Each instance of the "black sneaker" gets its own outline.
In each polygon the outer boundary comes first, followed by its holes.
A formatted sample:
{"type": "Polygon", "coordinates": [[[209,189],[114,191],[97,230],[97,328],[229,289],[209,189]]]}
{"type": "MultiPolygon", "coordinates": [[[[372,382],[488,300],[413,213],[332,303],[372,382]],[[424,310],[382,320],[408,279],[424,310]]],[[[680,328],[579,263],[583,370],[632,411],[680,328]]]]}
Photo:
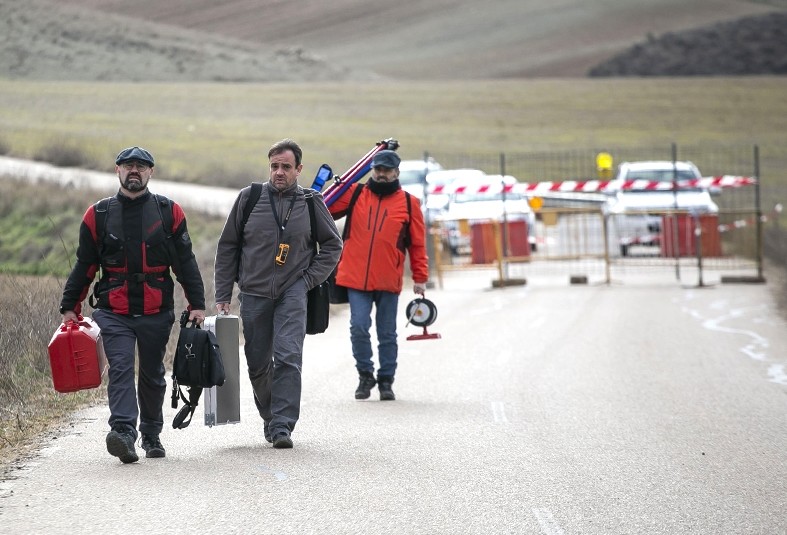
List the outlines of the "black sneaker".
{"type": "Polygon", "coordinates": [[[355,392],[355,399],[358,400],[368,399],[371,393],[371,389],[376,385],[376,381],[372,373],[366,372],[359,372],[359,384],[355,392]]]}
{"type": "Polygon", "coordinates": [[[286,449],[293,448],[293,441],[288,433],[278,433],[273,439],[272,443],[274,448],[279,449],[286,449]]]}
{"type": "Polygon", "coordinates": [[[133,463],[139,460],[134,444],[135,440],[132,432],[124,426],[116,425],[112,429],[106,436],[106,441],[107,451],[112,455],[119,458],[124,463],[133,463]]]}
{"type": "Polygon", "coordinates": [[[264,436],[265,440],[269,443],[273,442],[270,431],[269,426],[269,422],[264,422],[264,436]]]}
{"type": "Polygon", "coordinates": [[[158,434],[142,434],[141,446],[146,452],[146,458],[161,458],[165,457],[165,449],[161,443],[158,434]]]}
{"type": "Polygon", "coordinates": [[[395,378],[388,376],[379,376],[377,380],[380,398],[381,401],[390,400],[396,400],[395,395],[392,389],[392,384],[395,378]]]}

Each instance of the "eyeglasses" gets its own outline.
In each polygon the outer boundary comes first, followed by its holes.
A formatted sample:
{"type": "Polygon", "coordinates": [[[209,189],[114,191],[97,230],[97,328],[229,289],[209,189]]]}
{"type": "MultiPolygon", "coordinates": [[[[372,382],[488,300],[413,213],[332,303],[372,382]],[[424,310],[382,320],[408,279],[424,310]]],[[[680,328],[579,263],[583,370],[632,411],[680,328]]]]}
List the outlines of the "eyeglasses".
{"type": "Polygon", "coordinates": [[[127,163],[120,164],[125,170],[129,171],[135,168],[140,171],[146,171],[151,167],[148,165],[143,163],[135,162],[131,162],[127,163]]]}

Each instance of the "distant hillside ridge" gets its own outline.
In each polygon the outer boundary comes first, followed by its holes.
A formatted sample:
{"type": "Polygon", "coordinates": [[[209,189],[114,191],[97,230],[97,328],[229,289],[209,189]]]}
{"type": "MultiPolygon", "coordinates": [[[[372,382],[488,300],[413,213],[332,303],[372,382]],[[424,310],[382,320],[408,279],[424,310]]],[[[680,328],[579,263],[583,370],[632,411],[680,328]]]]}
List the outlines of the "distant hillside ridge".
{"type": "Polygon", "coordinates": [[[787,12],[782,11],[756,16],[744,17],[734,21],[720,23],[692,30],[667,33],[659,37],[650,37],[648,41],[637,45],[590,69],[590,77],[640,76],[718,76],[741,75],[787,75],[787,12]]]}
{"type": "MultiPolygon", "coordinates": [[[[191,43],[187,52],[174,54],[173,60],[159,62],[172,77],[173,63],[179,80],[187,78],[191,64],[203,61],[197,50],[211,55],[211,47],[194,49],[194,43],[223,38],[242,44],[243,58],[223,49],[230,59],[225,67],[220,60],[194,71],[203,79],[219,78],[229,80],[270,76],[271,82],[281,79],[306,81],[330,79],[341,81],[376,75],[386,80],[463,80],[586,77],[589,69],[643,40],[647,34],[660,35],[770,12],[787,6],[787,0],[605,0],[601,3],[584,0],[497,0],[488,3],[475,0],[399,0],[395,2],[371,2],[364,0],[299,1],[259,0],[50,0],[49,10],[58,23],[35,27],[42,31],[21,37],[18,49],[38,48],[42,41],[64,33],[80,32],[86,40],[100,33],[106,35],[107,28],[58,13],[61,8],[78,6],[94,16],[104,14],[117,16],[109,26],[124,22],[123,28],[112,28],[112,37],[144,42],[149,23],[161,24],[159,34],[167,27],[180,29],[179,37],[191,43]],[[286,55],[279,61],[269,61],[277,49],[286,55]]],[[[98,55],[94,49],[108,48],[106,40],[92,40],[84,54],[93,54],[98,63],[125,47],[114,46],[98,55]]],[[[0,0],[23,9],[43,1],[0,0]]],[[[36,60],[31,54],[25,60],[30,65],[36,60]]],[[[92,68],[85,71],[85,80],[93,74],[92,68]]],[[[157,49],[154,54],[167,56],[157,49]]]]}
{"type": "Polygon", "coordinates": [[[73,81],[174,82],[261,82],[329,80],[338,81],[375,79],[374,74],[331,65],[296,46],[274,46],[229,38],[157,23],[44,0],[0,0],[0,77],[10,79],[73,81]]]}

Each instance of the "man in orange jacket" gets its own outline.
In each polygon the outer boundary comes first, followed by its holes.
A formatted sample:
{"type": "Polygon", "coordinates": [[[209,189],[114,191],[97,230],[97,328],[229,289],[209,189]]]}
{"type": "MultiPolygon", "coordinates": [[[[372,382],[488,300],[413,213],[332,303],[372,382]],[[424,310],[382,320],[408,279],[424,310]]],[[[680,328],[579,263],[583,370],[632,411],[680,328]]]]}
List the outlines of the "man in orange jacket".
{"type": "Polygon", "coordinates": [[[352,350],[359,376],[359,384],[355,394],[356,400],[369,399],[373,386],[378,385],[380,400],[395,400],[392,388],[397,366],[398,350],[396,324],[399,295],[402,291],[406,253],[409,253],[414,292],[423,296],[429,275],[425,239],[425,224],[419,201],[402,190],[398,179],[400,158],[395,151],[383,150],[374,155],[371,165],[371,178],[364,184],[354,184],[328,208],[335,219],[347,215],[344,234],[344,248],[338,266],[336,284],[347,288],[350,308],[350,333],[352,350]],[[376,309],[375,316],[379,365],[377,377],[375,380],[370,331],[372,322],[371,314],[373,305],[376,309]],[[355,195],[357,187],[363,189],[355,195]]]}

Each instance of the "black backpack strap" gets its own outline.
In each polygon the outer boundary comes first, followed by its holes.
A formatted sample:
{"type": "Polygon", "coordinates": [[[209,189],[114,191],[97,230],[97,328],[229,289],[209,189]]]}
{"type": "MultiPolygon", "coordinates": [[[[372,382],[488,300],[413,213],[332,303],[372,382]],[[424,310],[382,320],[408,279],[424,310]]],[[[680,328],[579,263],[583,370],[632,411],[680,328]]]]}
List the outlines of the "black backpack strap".
{"type": "Polygon", "coordinates": [[[352,214],[352,211],[356,202],[362,191],[365,185],[359,184],[354,190],[347,207],[346,213],[346,217],[342,235],[343,242],[348,239],[352,214]]]}
{"type": "MultiPolygon", "coordinates": [[[[262,194],[263,184],[258,182],[252,182],[251,184],[249,197],[243,207],[242,212],[242,217],[238,235],[241,242],[243,241],[243,233],[248,220],[253,209],[262,194]]],[[[235,281],[239,281],[239,275],[241,252],[241,246],[238,246],[235,251],[236,266],[238,270],[235,275],[235,281]]]]}
{"type": "Polygon", "coordinates": [[[311,237],[313,246],[314,254],[318,254],[318,247],[316,238],[317,234],[316,227],[316,219],[314,203],[314,194],[311,190],[307,190],[307,193],[305,193],[305,199],[307,203],[309,212],[311,233],[311,237]]]}
{"type": "Polygon", "coordinates": [[[411,203],[411,196],[409,192],[405,191],[406,200],[408,217],[407,223],[405,225],[405,242],[404,244],[406,248],[409,248],[411,244],[410,233],[410,225],[412,216],[411,203]]]}
{"type": "Polygon", "coordinates": [[[252,182],[249,197],[243,209],[240,230],[240,235],[242,236],[243,231],[253,209],[261,195],[263,184],[258,182],[252,182]]]}
{"type": "Polygon", "coordinates": [[[106,228],[109,208],[112,197],[108,197],[98,201],[94,205],[94,212],[97,237],[97,245],[100,252],[106,232],[106,228]]]}
{"type": "Polygon", "coordinates": [[[172,205],[172,201],[168,198],[164,196],[153,194],[153,195],[165,235],[165,243],[170,261],[170,265],[178,275],[180,272],[180,261],[172,239],[171,239],[174,234],[173,228],[174,222],[174,218],[172,205]]]}
{"type": "Polygon", "coordinates": [[[153,194],[156,204],[159,213],[167,239],[169,239],[174,233],[172,229],[174,222],[174,218],[172,206],[172,201],[166,197],[157,194],[153,194]]]}
{"type": "MultiPolygon", "coordinates": [[[[99,254],[101,270],[103,268],[103,263],[101,263],[101,257],[103,253],[103,247],[108,217],[108,213],[113,197],[108,197],[98,201],[94,205],[94,213],[96,233],[96,246],[99,254]]],[[[98,285],[94,285],[93,291],[88,299],[88,303],[92,308],[96,308],[98,299],[95,293],[98,285]]]]}

